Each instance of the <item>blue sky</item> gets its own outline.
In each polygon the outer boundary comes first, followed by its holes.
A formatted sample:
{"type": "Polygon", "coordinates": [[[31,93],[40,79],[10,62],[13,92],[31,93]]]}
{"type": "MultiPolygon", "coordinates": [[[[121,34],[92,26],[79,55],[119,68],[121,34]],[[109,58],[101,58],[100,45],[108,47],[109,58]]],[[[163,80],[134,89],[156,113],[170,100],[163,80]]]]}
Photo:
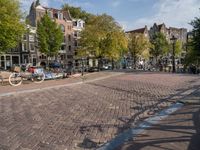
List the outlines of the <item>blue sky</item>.
{"type": "MultiPolygon", "coordinates": [[[[188,23],[195,17],[200,17],[200,0],[40,0],[41,4],[45,6],[56,8],[61,8],[62,4],[67,3],[74,6],[79,6],[83,9],[87,11],[95,14],[99,14],[106,13],[114,17],[116,21],[120,23],[122,27],[126,30],[130,30],[143,27],[146,25],[149,27],[153,25],[154,22],[159,23],[165,23],[168,28],[169,26],[176,27],[182,27],[190,29],[192,28],[188,23]]],[[[28,11],[31,4],[34,0],[21,0],[21,7],[23,11],[28,11]]]]}

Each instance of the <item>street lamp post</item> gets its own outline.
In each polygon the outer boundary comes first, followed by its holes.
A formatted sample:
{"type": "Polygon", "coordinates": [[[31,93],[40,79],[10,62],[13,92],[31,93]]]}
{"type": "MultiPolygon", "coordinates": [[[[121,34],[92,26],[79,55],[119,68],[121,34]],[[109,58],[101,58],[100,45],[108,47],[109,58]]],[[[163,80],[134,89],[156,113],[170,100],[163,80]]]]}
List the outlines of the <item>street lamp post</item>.
{"type": "Polygon", "coordinates": [[[173,35],[172,38],[169,39],[172,41],[173,48],[172,46],[172,72],[175,73],[176,72],[175,63],[175,46],[177,38],[173,35]]]}
{"type": "Polygon", "coordinates": [[[81,61],[82,59],[81,64],[82,64],[81,67],[82,65],[81,72],[81,76],[85,75],[84,74],[84,65],[83,61],[84,59],[82,57],[81,61]]]}

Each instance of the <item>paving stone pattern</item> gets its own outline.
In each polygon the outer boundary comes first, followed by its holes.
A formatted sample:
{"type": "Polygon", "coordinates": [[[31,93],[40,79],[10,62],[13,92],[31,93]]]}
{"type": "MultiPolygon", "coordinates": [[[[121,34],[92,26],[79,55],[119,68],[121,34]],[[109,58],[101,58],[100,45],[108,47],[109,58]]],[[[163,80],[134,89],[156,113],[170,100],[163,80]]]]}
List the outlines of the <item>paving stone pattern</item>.
{"type": "Polygon", "coordinates": [[[0,150],[72,150],[95,149],[115,137],[115,136],[136,123],[143,118],[147,117],[162,108],[166,107],[175,100],[179,99],[184,91],[192,88],[195,86],[199,85],[199,76],[180,75],[149,73],[129,73],[117,76],[97,81],[84,83],[84,84],[45,90],[22,94],[17,94],[9,96],[0,97],[0,150]]]}

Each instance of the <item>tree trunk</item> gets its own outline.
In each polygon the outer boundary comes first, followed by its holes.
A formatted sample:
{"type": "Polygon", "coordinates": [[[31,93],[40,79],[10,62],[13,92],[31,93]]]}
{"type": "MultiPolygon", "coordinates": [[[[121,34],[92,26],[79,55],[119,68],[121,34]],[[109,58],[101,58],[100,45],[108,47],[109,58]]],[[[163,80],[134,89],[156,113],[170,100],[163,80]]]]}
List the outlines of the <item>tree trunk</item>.
{"type": "Polygon", "coordinates": [[[114,61],[112,57],[112,71],[114,68],[114,61]]]}
{"type": "Polygon", "coordinates": [[[158,68],[158,56],[155,56],[156,60],[156,64],[155,65],[157,71],[158,68]]]}

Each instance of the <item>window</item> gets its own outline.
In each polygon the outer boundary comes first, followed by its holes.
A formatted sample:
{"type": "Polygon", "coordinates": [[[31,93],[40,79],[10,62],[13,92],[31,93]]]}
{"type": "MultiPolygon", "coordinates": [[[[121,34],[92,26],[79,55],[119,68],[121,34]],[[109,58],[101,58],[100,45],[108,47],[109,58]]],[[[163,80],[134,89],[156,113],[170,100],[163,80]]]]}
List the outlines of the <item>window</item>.
{"type": "Polygon", "coordinates": [[[74,42],[74,46],[78,46],[78,43],[76,39],[74,42]]]}
{"type": "Polygon", "coordinates": [[[65,33],[65,26],[61,24],[60,26],[63,33],[64,31],[65,33]]]}
{"type": "Polygon", "coordinates": [[[59,13],[59,19],[62,20],[63,20],[63,14],[61,13],[59,13]]]}
{"type": "Polygon", "coordinates": [[[74,21],[73,24],[75,26],[77,26],[77,21],[74,21]]]}
{"type": "Polygon", "coordinates": [[[79,23],[79,27],[83,26],[82,25],[80,21],[79,23]]]}
{"type": "Polygon", "coordinates": [[[34,35],[29,35],[29,41],[34,42],[34,35]]]}
{"type": "Polygon", "coordinates": [[[71,41],[71,35],[68,35],[68,40],[71,41]]]}
{"type": "Polygon", "coordinates": [[[10,69],[11,65],[11,57],[10,56],[6,56],[6,68],[9,69],[10,69]]]}
{"type": "Polygon", "coordinates": [[[32,58],[32,62],[33,66],[36,66],[37,65],[37,61],[36,58],[32,58]]]}
{"type": "Polygon", "coordinates": [[[69,48],[69,51],[71,51],[71,46],[67,47],[69,48]]]}
{"type": "Polygon", "coordinates": [[[58,18],[58,14],[56,13],[55,12],[54,16],[57,20],[58,18]]]}
{"type": "Polygon", "coordinates": [[[76,37],[78,36],[78,32],[76,30],[74,33],[75,38],[76,37]]]}
{"type": "Polygon", "coordinates": [[[28,50],[27,47],[27,43],[23,43],[22,46],[22,51],[27,51],[28,50]]]}
{"type": "Polygon", "coordinates": [[[35,43],[30,43],[30,51],[35,51],[34,44],[35,43]]]}
{"type": "Polygon", "coordinates": [[[68,60],[69,59],[73,59],[73,56],[71,55],[67,55],[68,60]]]}
{"type": "Polygon", "coordinates": [[[68,29],[69,30],[71,31],[72,28],[69,24],[68,29]]]}
{"type": "Polygon", "coordinates": [[[64,60],[65,59],[65,55],[61,55],[61,60],[64,60]]]}
{"type": "Polygon", "coordinates": [[[19,56],[12,56],[12,61],[13,65],[19,65],[19,56]]]}
{"type": "Polygon", "coordinates": [[[65,50],[66,46],[65,45],[61,45],[61,50],[65,50]]]}
{"type": "Polygon", "coordinates": [[[66,39],[64,35],[63,39],[63,43],[66,43],[66,39]]]}
{"type": "Polygon", "coordinates": [[[2,56],[1,57],[0,63],[1,61],[0,66],[4,68],[5,66],[5,58],[6,57],[2,56]]]}
{"type": "Polygon", "coordinates": [[[27,35],[25,35],[27,34],[23,35],[23,40],[26,41],[27,39],[27,35]]]}
{"type": "Polygon", "coordinates": [[[79,54],[77,53],[79,52],[75,51],[75,56],[79,54]]]}
{"type": "Polygon", "coordinates": [[[23,63],[27,64],[28,63],[29,63],[28,55],[23,55],[23,63]]]}

